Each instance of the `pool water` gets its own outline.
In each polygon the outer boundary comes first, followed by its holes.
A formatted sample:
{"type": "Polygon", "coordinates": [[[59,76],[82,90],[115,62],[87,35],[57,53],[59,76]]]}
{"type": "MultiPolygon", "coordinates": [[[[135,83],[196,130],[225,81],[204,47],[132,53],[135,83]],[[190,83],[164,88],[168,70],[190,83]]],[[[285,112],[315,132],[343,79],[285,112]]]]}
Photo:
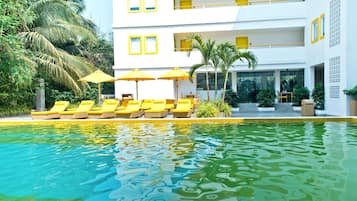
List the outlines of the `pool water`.
{"type": "Polygon", "coordinates": [[[81,201],[146,200],[157,201],[170,200],[232,200],[281,201],[285,200],[298,201],[357,201],[357,124],[346,122],[301,122],[299,123],[258,123],[224,124],[170,123],[100,123],[96,124],[82,123],[62,123],[38,125],[0,125],[0,200],[33,201],[81,201]]]}

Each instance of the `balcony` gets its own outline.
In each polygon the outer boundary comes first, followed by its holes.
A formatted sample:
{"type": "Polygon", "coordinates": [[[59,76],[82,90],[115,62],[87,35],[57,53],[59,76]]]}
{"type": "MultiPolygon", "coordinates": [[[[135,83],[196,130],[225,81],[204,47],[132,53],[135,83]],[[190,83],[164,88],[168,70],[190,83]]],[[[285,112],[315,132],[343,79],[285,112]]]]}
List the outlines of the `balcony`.
{"type": "Polygon", "coordinates": [[[174,9],[176,10],[189,9],[201,9],[205,8],[222,7],[244,6],[261,5],[268,4],[287,3],[298,2],[302,2],[305,0],[234,0],[221,0],[218,2],[213,2],[207,1],[206,3],[202,3],[202,1],[196,0],[175,0],[174,3],[174,9]]]}

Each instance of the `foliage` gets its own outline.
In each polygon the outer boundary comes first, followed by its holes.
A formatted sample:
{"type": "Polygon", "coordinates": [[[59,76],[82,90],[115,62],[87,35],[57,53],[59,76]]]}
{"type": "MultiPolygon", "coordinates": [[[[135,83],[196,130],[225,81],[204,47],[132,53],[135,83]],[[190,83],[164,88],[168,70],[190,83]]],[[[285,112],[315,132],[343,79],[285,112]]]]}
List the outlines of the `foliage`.
{"type": "Polygon", "coordinates": [[[304,99],[309,99],[309,90],[305,87],[300,86],[296,86],[293,90],[293,95],[294,93],[293,100],[293,104],[297,106],[301,106],[301,101],[304,99]]]}
{"type": "Polygon", "coordinates": [[[232,109],[230,105],[226,103],[222,103],[222,101],[218,100],[217,100],[213,102],[216,106],[220,112],[223,112],[225,117],[230,117],[232,114],[232,109]]]}
{"type": "Polygon", "coordinates": [[[232,90],[227,90],[225,96],[225,102],[231,106],[232,107],[238,107],[239,98],[237,92],[233,92],[232,90]]]}
{"type": "Polygon", "coordinates": [[[78,104],[80,101],[85,100],[96,100],[98,95],[97,92],[98,92],[97,88],[93,87],[94,88],[87,88],[82,95],[79,96],[75,94],[71,91],[61,91],[57,89],[52,89],[48,88],[44,91],[46,91],[46,107],[52,106],[55,101],[61,101],[65,100],[68,101],[73,104],[78,104]]]}
{"type": "Polygon", "coordinates": [[[323,86],[320,84],[319,84],[313,89],[312,93],[312,97],[314,100],[315,104],[315,108],[318,109],[319,109],[323,110],[325,107],[325,101],[324,96],[325,98],[324,90],[323,86]]]}
{"type": "Polygon", "coordinates": [[[350,96],[354,99],[357,100],[357,85],[356,85],[351,89],[347,89],[342,91],[345,93],[345,94],[350,96]]]}
{"type": "Polygon", "coordinates": [[[191,66],[189,73],[191,80],[195,71],[202,67],[205,67],[206,73],[206,80],[207,96],[207,100],[210,101],[210,94],[209,81],[208,66],[214,54],[215,41],[210,39],[204,42],[200,35],[193,35],[191,39],[193,40],[192,49],[193,50],[198,50],[201,54],[202,58],[202,62],[198,64],[191,66]]]}
{"type": "Polygon", "coordinates": [[[274,104],[274,100],[276,96],[274,92],[275,91],[273,91],[269,89],[263,89],[265,90],[260,90],[258,94],[257,95],[257,100],[259,104],[259,107],[272,107],[274,104]]]}
{"type": "Polygon", "coordinates": [[[195,113],[196,115],[196,117],[200,118],[217,117],[219,116],[220,112],[216,105],[214,103],[208,102],[204,102],[200,104],[195,113]]]}
{"type": "Polygon", "coordinates": [[[18,115],[25,114],[29,114],[31,110],[31,108],[27,105],[16,105],[16,107],[7,107],[9,106],[4,107],[0,107],[0,117],[16,116],[18,115]]]}
{"type": "Polygon", "coordinates": [[[248,51],[246,52],[241,51],[234,45],[230,43],[226,42],[227,43],[218,44],[216,53],[217,55],[221,61],[221,65],[220,65],[222,73],[224,74],[224,84],[222,98],[222,102],[223,104],[225,99],[226,85],[227,87],[228,74],[234,63],[239,59],[242,63],[244,60],[248,62],[248,67],[250,68],[254,68],[257,64],[257,60],[254,54],[248,51]]]}

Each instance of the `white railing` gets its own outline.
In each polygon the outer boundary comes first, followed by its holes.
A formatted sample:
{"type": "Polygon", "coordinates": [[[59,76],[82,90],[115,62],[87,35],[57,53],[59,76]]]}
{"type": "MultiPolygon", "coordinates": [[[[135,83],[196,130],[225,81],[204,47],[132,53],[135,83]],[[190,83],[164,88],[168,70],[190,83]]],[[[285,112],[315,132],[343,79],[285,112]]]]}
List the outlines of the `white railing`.
{"type": "MultiPolygon", "coordinates": [[[[228,2],[224,3],[216,3],[198,4],[194,4],[191,6],[183,6],[178,5],[173,9],[198,9],[205,8],[220,7],[237,6],[241,6],[236,3],[228,2]]],[[[302,2],[305,0],[252,0],[248,2],[248,6],[251,5],[266,4],[281,3],[298,2],[302,2]]],[[[243,4],[242,6],[244,6],[243,4]]]]}

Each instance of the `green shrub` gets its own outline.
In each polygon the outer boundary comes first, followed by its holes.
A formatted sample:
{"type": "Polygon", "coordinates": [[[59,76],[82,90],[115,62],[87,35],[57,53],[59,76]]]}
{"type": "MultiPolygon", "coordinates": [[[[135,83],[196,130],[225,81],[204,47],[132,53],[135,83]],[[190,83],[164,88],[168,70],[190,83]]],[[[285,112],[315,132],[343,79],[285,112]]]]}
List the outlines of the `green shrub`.
{"type": "Polygon", "coordinates": [[[309,90],[305,87],[300,86],[296,86],[293,90],[293,104],[297,106],[301,106],[301,101],[304,99],[309,99],[309,90]]]}
{"type": "Polygon", "coordinates": [[[22,114],[29,114],[31,110],[31,107],[27,105],[18,105],[15,107],[0,107],[0,117],[4,117],[15,116],[22,114]]]}
{"type": "Polygon", "coordinates": [[[323,110],[325,105],[325,103],[324,105],[325,101],[324,97],[325,95],[324,93],[324,89],[322,85],[320,84],[319,84],[313,89],[312,94],[312,98],[313,98],[315,103],[315,107],[316,109],[320,109],[323,110]]]}
{"type": "Polygon", "coordinates": [[[347,90],[343,90],[343,92],[347,95],[351,96],[353,99],[357,100],[357,85],[355,86],[354,87],[354,88],[347,90]]]}
{"type": "Polygon", "coordinates": [[[263,89],[265,90],[260,90],[258,94],[257,95],[257,100],[259,104],[259,107],[272,107],[274,104],[275,95],[274,91],[273,91],[269,89],[263,89]]]}
{"type": "Polygon", "coordinates": [[[232,114],[232,107],[227,103],[222,104],[222,101],[221,100],[217,100],[213,102],[216,107],[217,107],[220,112],[223,112],[225,117],[230,117],[232,114]]]}
{"type": "Polygon", "coordinates": [[[233,92],[232,90],[227,90],[225,96],[225,102],[229,104],[230,106],[234,107],[238,107],[239,99],[237,92],[233,92]]]}
{"type": "Polygon", "coordinates": [[[98,92],[97,88],[87,88],[82,96],[77,96],[71,91],[60,91],[56,89],[46,89],[46,107],[48,108],[52,106],[55,101],[61,101],[65,100],[71,102],[69,103],[78,104],[80,101],[85,100],[97,100],[98,95],[97,92],[98,92]]]}
{"type": "Polygon", "coordinates": [[[200,104],[195,113],[196,113],[196,117],[202,118],[213,117],[218,117],[220,113],[219,109],[217,107],[214,103],[208,102],[204,102],[200,104]]]}

